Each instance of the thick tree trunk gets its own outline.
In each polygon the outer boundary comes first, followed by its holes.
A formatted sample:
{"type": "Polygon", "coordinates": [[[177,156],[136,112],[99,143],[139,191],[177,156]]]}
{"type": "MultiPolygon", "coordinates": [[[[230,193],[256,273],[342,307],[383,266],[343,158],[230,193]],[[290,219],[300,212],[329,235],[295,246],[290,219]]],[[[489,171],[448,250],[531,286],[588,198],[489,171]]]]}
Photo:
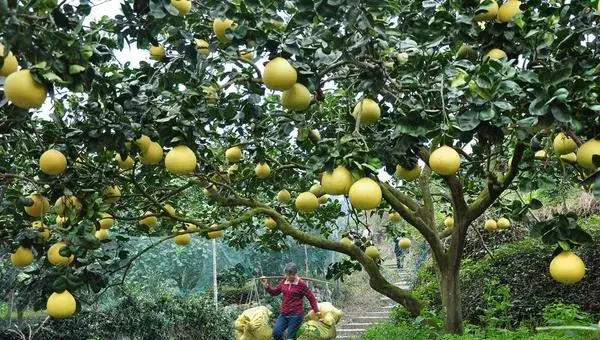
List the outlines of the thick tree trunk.
{"type": "Polygon", "coordinates": [[[451,266],[441,271],[441,293],[443,309],[445,314],[445,327],[447,332],[455,334],[463,334],[463,324],[462,307],[460,294],[459,271],[458,265],[454,266],[451,266]]]}

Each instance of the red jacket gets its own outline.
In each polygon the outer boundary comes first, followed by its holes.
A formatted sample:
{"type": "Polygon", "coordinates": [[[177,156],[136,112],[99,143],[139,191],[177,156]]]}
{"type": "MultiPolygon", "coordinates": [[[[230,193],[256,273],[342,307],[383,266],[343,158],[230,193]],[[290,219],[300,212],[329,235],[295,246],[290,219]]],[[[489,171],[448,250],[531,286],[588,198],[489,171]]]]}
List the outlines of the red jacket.
{"type": "Polygon", "coordinates": [[[296,314],[304,314],[303,303],[303,297],[307,297],[312,308],[315,313],[319,312],[318,304],[313,294],[304,281],[299,278],[296,283],[283,280],[275,287],[266,286],[265,289],[270,295],[275,296],[283,292],[283,299],[281,307],[281,313],[285,315],[296,314]]]}

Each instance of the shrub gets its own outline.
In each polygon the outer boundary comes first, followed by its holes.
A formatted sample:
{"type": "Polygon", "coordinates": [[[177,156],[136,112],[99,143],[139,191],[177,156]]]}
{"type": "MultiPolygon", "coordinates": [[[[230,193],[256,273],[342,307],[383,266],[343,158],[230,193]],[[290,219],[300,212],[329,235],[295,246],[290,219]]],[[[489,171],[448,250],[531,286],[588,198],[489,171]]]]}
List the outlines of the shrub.
{"type": "MultiPolygon", "coordinates": [[[[220,340],[233,339],[233,315],[215,307],[211,301],[197,295],[189,295],[185,297],[163,295],[157,299],[142,295],[137,295],[124,298],[112,308],[95,312],[89,311],[83,311],[73,317],[62,320],[50,319],[41,332],[37,334],[36,339],[61,339],[68,340],[97,338],[102,339],[114,339],[126,337],[133,339],[216,339],[220,340]]],[[[15,334],[5,333],[0,333],[0,339],[11,339],[15,334]]]]}
{"type": "MultiPolygon", "coordinates": [[[[532,319],[537,322],[541,321],[544,307],[553,303],[560,299],[579,305],[582,311],[594,314],[600,312],[600,301],[597,297],[597,293],[600,289],[600,249],[597,244],[585,245],[577,250],[578,255],[584,260],[587,269],[586,276],[580,283],[570,286],[563,285],[552,280],[548,273],[548,268],[554,248],[544,245],[537,240],[527,239],[519,242],[503,245],[493,250],[494,259],[489,257],[476,261],[466,259],[461,268],[461,294],[465,320],[476,324],[484,314],[485,302],[485,286],[496,277],[500,285],[507,285],[511,296],[511,306],[508,313],[511,325],[516,326],[523,320],[532,319]]],[[[433,267],[430,265],[420,270],[417,280],[417,285],[414,291],[417,296],[434,308],[439,309],[441,304],[439,293],[439,286],[433,267]]]]}

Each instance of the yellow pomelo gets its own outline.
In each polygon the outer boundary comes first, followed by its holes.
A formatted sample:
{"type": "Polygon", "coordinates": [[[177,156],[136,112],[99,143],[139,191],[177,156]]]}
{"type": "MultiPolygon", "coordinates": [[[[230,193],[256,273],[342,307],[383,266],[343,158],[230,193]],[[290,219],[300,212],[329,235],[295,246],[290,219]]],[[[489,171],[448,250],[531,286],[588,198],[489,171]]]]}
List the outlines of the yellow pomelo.
{"type": "Polygon", "coordinates": [[[33,200],[33,204],[30,206],[24,206],[25,212],[30,216],[35,217],[39,217],[46,213],[50,212],[50,206],[49,202],[47,198],[40,194],[32,194],[27,197],[33,200]]]}
{"type": "Polygon", "coordinates": [[[371,99],[366,98],[356,104],[353,111],[353,115],[356,120],[359,112],[361,113],[360,120],[360,125],[371,125],[377,122],[380,117],[381,113],[378,103],[371,99]]]}
{"type": "Polygon", "coordinates": [[[350,246],[354,245],[353,241],[346,237],[343,237],[339,242],[343,244],[345,246],[350,246]]]}
{"type": "Polygon", "coordinates": [[[242,151],[240,147],[236,146],[232,147],[231,147],[226,150],[225,154],[227,161],[231,163],[235,163],[239,162],[242,158],[242,151]]]}
{"type": "Polygon", "coordinates": [[[351,187],[349,191],[349,198],[350,202],[355,209],[368,210],[377,208],[380,204],[382,199],[382,192],[380,187],[378,183],[371,179],[365,177],[355,182],[351,187]]]}
{"type": "Polygon", "coordinates": [[[401,217],[399,213],[395,212],[391,212],[388,216],[388,219],[392,222],[397,222],[401,221],[401,217]]]}
{"type": "Polygon", "coordinates": [[[366,248],[364,254],[375,260],[379,258],[379,253],[378,249],[374,246],[370,246],[366,248]]]}
{"type": "Polygon", "coordinates": [[[146,165],[157,164],[162,160],[163,156],[163,150],[160,144],[156,142],[151,142],[145,151],[142,151],[140,155],[140,160],[142,164],[146,165]]]}
{"type": "Polygon", "coordinates": [[[31,223],[32,228],[37,229],[39,233],[41,238],[45,241],[49,239],[51,235],[51,231],[43,222],[38,220],[31,223]]]}
{"type": "Polygon", "coordinates": [[[264,223],[267,228],[271,229],[275,229],[277,227],[277,223],[276,222],[273,218],[269,217],[267,218],[265,218],[264,223]]]}
{"type": "Polygon", "coordinates": [[[54,265],[66,265],[71,263],[74,259],[74,255],[71,254],[68,258],[60,255],[60,251],[62,248],[67,246],[66,243],[62,242],[57,242],[48,249],[47,256],[49,262],[54,265]]]}
{"type": "Polygon", "coordinates": [[[152,142],[152,141],[149,136],[145,135],[142,134],[141,137],[136,140],[136,144],[141,151],[142,152],[146,151],[152,142]]]}
{"type": "Polygon", "coordinates": [[[98,214],[102,215],[101,216],[101,218],[97,220],[99,224],[101,229],[110,229],[114,224],[114,222],[115,220],[113,216],[107,213],[102,212],[98,214]]]}
{"type": "Polygon", "coordinates": [[[309,192],[303,192],[296,198],[295,202],[295,206],[297,210],[308,213],[312,212],[318,208],[319,204],[317,197],[313,193],[309,192]]]}
{"type": "Polygon", "coordinates": [[[410,248],[412,243],[410,239],[406,238],[401,238],[398,243],[399,247],[403,249],[407,249],[410,248]]]}
{"type": "Polygon", "coordinates": [[[215,19],[213,22],[213,30],[218,39],[222,42],[229,42],[230,40],[226,35],[226,31],[228,28],[232,28],[232,27],[234,23],[232,20],[228,19],[215,19]]]}
{"type": "Polygon", "coordinates": [[[268,62],[264,69],[262,77],[263,82],[269,89],[283,91],[287,90],[293,87],[297,80],[297,73],[293,66],[285,59],[280,57],[278,57],[268,62]]]}
{"type": "Polygon", "coordinates": [[[432,170],[438,174],[445,176],[453,175],[457,172],[460,167],[460,163],[461,161],[458,152],[451,147],[447,146],[442,146],[431,153],[429,160],[429,165],[432,170]]]}
{"type": "Polygon", "coordinates": [[[419,178],[422,170],[420,166],[419,165],[415,165],[412,169],[407,169],[400,165],[397,165],[395,175],[399,178],[408,181],[408,182],[413,181],[419,178]]]}
{"type": "Polygon", "coordinates": [[[210,52],[209,51],[209,44],[206,40],[200,39],[195,39],[195,42],[197,50],[202,54],[206,56],[208,56],[210,52]]]}
{"type": "Polygon", "coordinates": [[[241,57],[249,61],[252,61],[254,58],[254,53],[251,51],[245,51],[240,54],[241,57]]]}
{"type": "Polygon", "coordinates": [[[308,89],[303,85],[299,83],[295,83],[292,87],[282,92],[281,100],[284,107],[290,110],[297,111],[302,111],[306,109],[310,106],[311,100],[311,95],[308,89]]]}
{"type": "Polygon", "coordinates": [[[14,253],[11,253],[10,257],[11,263],[17,267],[21,268],[25,267],[29,265],[33,262],[33,254],[32,249],[21,246],[19,246],[14,253]]]}
{"type": "Polygon", "coordinates": [[[162,45],[155,46],[151,44],[149,48],[150,58],[158,61],[162,60],[165,56],[165,47],[162,45]]]}
{"type": "Polygon", "coordinates": [[[445,227],[450,229],[454,228],[454,221],[453,217],[449,217],[451,216],[447,217],[446,218],[444,221],[444,225],[445,227]]]}
{"type": "Polygon", "coordinates": [[[176,211],[174,207],[170,204],[166,204],[162,207],[168,212],[166,213],[163,210],[163,214],[165,214],[168,216],[174,216],[176,215],[176,211]]]}
{"type": "Polygon", "coordinates": [[[219,230],[217,231],[212,231],[207,233],[208,238],[210,239],[214,239],[222,237],[224,233],[223,230],[219,230]]]}
{"type": "Polygon", "coordinates": [[[502,50],[497,48],[490,50],[483,58],[484,61],[491,59],[498,60],[502,59],[506,59],[507,57],[506,53],[502,50]]]}
{"type": "Polygon", "coordinates": [[[116,162],[118,167],[124,170],[128,170],[132,169],[134,165],[134,161],[132,157],[128,155],[125,160],[122,159],[120,155],[120,154],[117,153],[114,159],[116,162]]]}
{"type": "Polygon", "coordinates": [[[329,199],[329,195],[325,194],[324,194],[319,197],[318,198],[318,203],[321,204],[325,204],[329,199]]]}
{"type": "Polygon", "coordinates": [[[185,226],[185,230],[191,232],[196,231],[198,227],[196,227],[198,226],[192,223],[186,223],[184,224],[185,226]]]}
{"type": "Polygon", "coordinates": [[[121,192],[119,187],[117,186],[108,186],[103,192],[103,198],[105,203],[112,204],[117,202],[121,197],[121,192]]]}
{"type": "Polygon", "coordinates": [[[506,218],[503,217],[503,218],[498,219],[497,224],[498,229],[507,229],[510,225],[510,221],[506,218]]]}
{"type": "Polygon", "coordinates": [[[45,86],[35,80],[30,71],[26,69],[27,70],[22,70],[11,73],[5,80],[4,89],[6,97],[16,106],[24,109],[39,108],[45,101],[47,94],[47,90],[45,86]]]}
{"type": "Polygon", "coordinates": [[[314,195],[318,197],[323,195],[323,193],[322,186],[319,184],[315,184],[310,187],[309,192],[313,193],[314,195]]]}
{"type": "Polygon", "coordinates": [[[572,138],[561,132],[556,135],[553,141],[553,146],[555,153],[559,155],[563,155],[575,152],[577,148],[577,144],[572,138]]]}
{"type": "Polygon", "coordinates": [[[210,198],[215,196],[219,193],[218,192],[216,188],[213,184],[210,184],[209,186],[203,189],[203,195],[208,198],[210,198]]]}
{"type": "Polygon", "coordinates": [[[522,1],[514,0],[509,0],[505,2],[499,7],[498,14],[498,20],[501,22],[508,22],[512,20],[514,16],[521,12],[520,8],[521,2],[522,1]]]}
{"type": "Polygon", "coordinates": [[[582,280],[585,274],[585,265],[579,256],[570,251],[563,251],[552,260],[549,267],[550,274],[553,279],[561,283],[568,285],[574,284],[582,280]]]}
{"type": "Polygon", "coordinates": [[[55,292],[48,298],[46,307],[47,309],[47,314],[51,317],[60,319],[69,317],[75,313],[76,309],[76,301],[72,294],[66,290],[61,293],[57,293],[55,292]]]}
{"type": "Polygon", "coordinates": [[[10,50],[6,56],[4,56],[4,47],[1,43],[0,45],[0,57],[4,57],[4,60],[1,68],[0,69],[0,76],[2,76],[6,77],[13,73],[17,71],[18,67],[18,62],[16,58],[10,50]]]}
{"type": "Polygon", "coordinates": [[[586,169],[593,170],[597,168],[593,162],[593,155],[600,155],[600,140],[595,139],[591,139],[580,146],[577,152],[577,163],[582,167],[586,169]]]}
{"type": "Polygon", "coordinates": [[[147,216],[149,215],[153,215],[153,213],[149,212],[145,212],[142,219],[141,218],[138,222],[139,225],[142,225],[150,229],[154,228],[156,225],[157,221],[157,217],[155,216],[147,216]]]}
{"type": "Polygon", "coordinates": [[[62,216],[57,216],[55,220],[57,225],[61,226],[67,222],[68,221],[68,217],[62,216]]]}
{"type": "Polygon", "coordinates": [[[477,22],[484,21],[490,21],[495,20],[498,14],[499,8],[498,3],[494,0],[482,0],[480,4],[477,8],[472,19],[477,22]]]}
{"type": "Polygon", "coordinates": [[[547,157],[546,151],[544,150],[540,150],[536,152],[535,151],[534,158],[537,160],[545,160],[547,157]]]}
{"type": "Polygon", "coordinates": [[[498,226],[496,221],[494,220],[487,220],[484,225],[484,229],[487,231],[494,231],[498,229],[498,226]]]}
{"type": "Polygon", "coordinates": [[[174,237],[174,240],[177,245],[187,245],[190,243],[192,236],[191,238],[191,234],[182,234],[174,237]]]}
{"type": "Polygon", "coordinates": [[[291,195],[288,190],[284,189],[283,189],[279,191],[277,195],[278,200],[285,203],[289,202],[291,198],[291,195]]]}
{"type": "Polygon", "coordinates": [[[577,155],[573,152],[568,154],[562,155],[560,156],[560,160],[566,162],[571,163],[573,164],[577,162],[577,155]]]}
{"type": "Polygon", "coordinates": [[[188,147],[184,145],[180,145],[175,147],[170,151],[167,154],[165,158],[165,165],[168,171],[174,174],[185,174],[194,172],[196,168],[197,161],[196,156],[192,150],[188,147]]]}
{"type": "Polygon", "coordinates": [[[101,230],[97,230],[94,235],[99,241],[105,240],[109,238],[109,231],[106,229],[99,229],[101,230]]]}
{"type": "Polygon", "coordinates": [[[265,178],[269,176],[270,176],[271,171],[269,165],[265,163],[260,163],[256,165],[255,169],[255,173],[257,177],[261,178],[265,178]]]}
{"type": "Polygon", "coordinates": [[[181,16],[185,16],[186,15],[190,12],[192,4],[190,0],[171,0],[171,5],[175,7],[179,11],[179,15],[181,16]]]}
{"type": "Polygon", "coordinates": [[[340,195],[348,193],[353,182],[352,175],[345,167],[340,165],[331,173],[325,172],[321,179],[322,190],[326,193],[332,195],[340,195]]]}
{"type": "Polygon", "coordinates": [[[42,154],[39,161],[40,170],[45,173],[49,175],[55,176],[61,174],[66,170],[67,166],[67,160],[65,156],[59,151],[54,149],[49,149],[42,154]]]}
{"type": "Polygon", "coordinates": [[[59,216],[63,216],[68,215],[72,212],[78,215],[82,209],[82,205],[78,198],[72,195],[66,195],[58,198],[55,202],[54,206],[54,210],[59,216]]]}

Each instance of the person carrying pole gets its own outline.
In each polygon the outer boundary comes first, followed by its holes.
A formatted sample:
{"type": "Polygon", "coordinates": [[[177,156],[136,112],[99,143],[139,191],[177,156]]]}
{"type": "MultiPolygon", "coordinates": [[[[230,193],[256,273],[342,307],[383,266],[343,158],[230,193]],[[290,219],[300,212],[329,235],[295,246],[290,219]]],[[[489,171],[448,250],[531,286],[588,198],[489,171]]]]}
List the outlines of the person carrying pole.
{"type": "Polygon", "coordinates": [[[320,316],[318,304],[314,295],[305,282],[297,274],[297,265],[294,263],[287,263],[284,269],[284,278],[277,286],[273,287],[269,286],[268,279],[264,276],[260,278],[263,285],[267,293],[273,296],[283,294],[283,300],[281,306],[280,314],[276,321],[273,331],[273,336],[274,340],[284,340],[283,334],[287,330],[287,339],[296,340],[296,333],[304,320],[303,297],[307,298],[311,307],[317,316],[320,316]]]}

